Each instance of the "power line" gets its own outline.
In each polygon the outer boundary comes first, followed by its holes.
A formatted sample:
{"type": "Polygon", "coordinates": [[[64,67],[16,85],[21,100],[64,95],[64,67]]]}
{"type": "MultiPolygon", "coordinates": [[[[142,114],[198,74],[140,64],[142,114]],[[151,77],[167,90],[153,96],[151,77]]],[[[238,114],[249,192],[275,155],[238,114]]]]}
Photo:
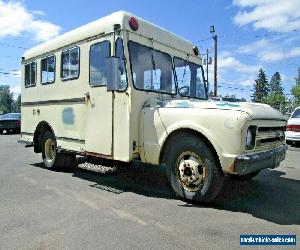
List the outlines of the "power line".
{"type": "Polygon", "coordinates": [[[4,69],[0,68],[0,71],[20,71],[20,69],[14,69],[10,70],[8,69],[4,69]]]}
{"type": "Polygon", "coordinates": [[[0,46],[3,46],[16,48],[20,49],[27,50],[28,48],[20,46],[3,43],[0,43],[0,46]]]}
{"type": "Polygon", "coordinates": [[[0,70],[0,74],[7,75],[20,76],[20,74],[7,72],[1,72],[0,70]]]}

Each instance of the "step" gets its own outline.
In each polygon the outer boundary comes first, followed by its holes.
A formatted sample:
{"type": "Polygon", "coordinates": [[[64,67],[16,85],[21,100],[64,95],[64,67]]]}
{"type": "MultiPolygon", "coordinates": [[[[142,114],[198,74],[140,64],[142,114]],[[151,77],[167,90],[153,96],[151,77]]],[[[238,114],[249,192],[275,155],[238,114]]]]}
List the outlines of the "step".
{"type": "Polygon", "coordinates": [[[96,164],[88,162],[85,162],[78,165],[78,167],[82,169],[87,170],[104,174],[115,172],[117,170],[117,166],[106,166],[98,164],[96,164]]]}

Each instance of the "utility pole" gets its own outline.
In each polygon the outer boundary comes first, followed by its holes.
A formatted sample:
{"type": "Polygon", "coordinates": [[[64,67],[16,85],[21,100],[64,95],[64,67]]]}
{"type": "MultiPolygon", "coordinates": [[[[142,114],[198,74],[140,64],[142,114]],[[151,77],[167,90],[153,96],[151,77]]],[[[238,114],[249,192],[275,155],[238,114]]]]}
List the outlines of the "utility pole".
{"type": "Polygon", "coordinates": [[[209,90],[209,84],[208,75],[208,71],[209,57],[209,51],[207,48],[206,53],[206,74],[207,86],[208,92],[209,90]]]}
{"type": "Polygon", "coordinates": [[[214,41],[214,96],[217,96],[217,34],[215,34],[215,28],[213,24],[210,28],[210,33],[214,34],[213,35],[212,37],[214,41]]]}

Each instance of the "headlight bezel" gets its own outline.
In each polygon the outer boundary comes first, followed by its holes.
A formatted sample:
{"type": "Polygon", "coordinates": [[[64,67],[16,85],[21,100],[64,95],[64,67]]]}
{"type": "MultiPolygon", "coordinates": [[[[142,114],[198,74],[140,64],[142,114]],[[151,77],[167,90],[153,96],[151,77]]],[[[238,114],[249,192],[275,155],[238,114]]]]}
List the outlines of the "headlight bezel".
{"type": "Polygon", "coordinates": [[[245,149],[247,150],[251,150],[255,147],[256,137],[257,126],[249,126],[247,130],[246,137],[245,141],[246,141],[245,145],[245,149]]]}

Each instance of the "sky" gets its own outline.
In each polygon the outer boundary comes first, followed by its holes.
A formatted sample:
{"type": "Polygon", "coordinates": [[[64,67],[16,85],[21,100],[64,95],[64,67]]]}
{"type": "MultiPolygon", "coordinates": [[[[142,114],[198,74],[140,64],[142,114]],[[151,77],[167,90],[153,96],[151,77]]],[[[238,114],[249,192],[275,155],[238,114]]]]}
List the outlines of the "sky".
{"type": "MultiPolygon", "coordinates": [[[[276,71],[280,72],[285,93],[290,96],[300,64],[300,0],[187,0],[183,1],[141,0],[112,0],[58,1],[54,0],[48,1],[33,0],[29,1],[8,1],[0,0],[0,84],[9,84],[16,97],[20,92],[20,67],[22,54],[28,49],[66,32],[116,11],[123,10],[130,12],[137,16],[152,22],[192,42],[199,47],[200,53],[204,54],[208,48],[210,56],[214,57],[213,40],[209,31],[211,25],[214,25],[218,39],[218,94],[233,94],[240,98],[245,98],[249,100],[259,68],[264,68],[269,80],[276,71]]],[[[211,86],[213,82],[213,65],[209,65],[209,79],[211,86]]]]}

